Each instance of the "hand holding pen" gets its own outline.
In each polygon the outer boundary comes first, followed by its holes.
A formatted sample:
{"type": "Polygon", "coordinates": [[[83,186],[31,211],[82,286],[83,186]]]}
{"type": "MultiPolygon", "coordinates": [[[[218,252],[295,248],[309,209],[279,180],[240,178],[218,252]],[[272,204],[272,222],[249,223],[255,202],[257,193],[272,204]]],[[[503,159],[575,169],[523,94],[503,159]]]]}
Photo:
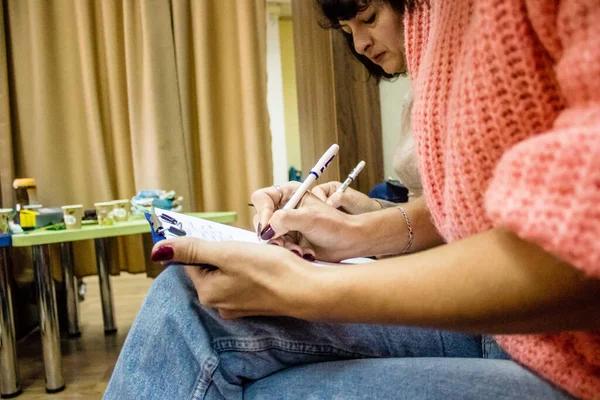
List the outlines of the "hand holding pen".
{"type": "Polygon", "coordinates": [[[274,212],[284,204],[282,210],[293,210],[315,181],[322,175],[326,168],[330,165],[340,148],[337,144],[333,144],[321,157],[310,171],[302,184],[298,185],[290,182],[281,188],[276,186],[259,190],[252,195],[252,204],[256,207],[257,213],[255,217],[255,225],[260,239],[266,241],[270,240],[275,236],[275,232],[269,222],[274,212]],[[287,202],[285,201],[293,187],[295,190],[287,202]]]}
{"type": "MultiPolygon", "coordinates": [[[[300,196],[298,192],[304,191],[301,186],[307,187],[320,175],[331,160],[334,155],[326,153],[312,170],[308,177],[308,183],[288,182],[279,188],[271,187],[260,189],[253,193],[251,201],[257,212],[253,223],[257,229],[257,234],[270,243],[282,246],[299,256],[308,260],[337,261],[354,256],[356,250],[364,241],[361,230],[356,228],[358,222],[357,217],[340,211],[328,205],[318,196],[313,195],[319,188],[330,184],[316,186],[310,195],[300,196]],[[294,208],[294,202],[287,201],[295,196],[301,200],[302,207],[294,208]]],[[[358,192],[352,189],[347,189],[346,193],[336,194],[344,197],[358,192]]],[[[336,182],[335,187],[330,193],[335,192],[342,183],[336,182]]],[[[330,151],[337,151],[336,145],[330,151]]]]}
{"type": "Polygon", "coordinates": [[[365,165],[365,161],[361,161],[352,171],[343,183],[337,182],[329,182],[319,185],[313,189],[312,193],[317,197],[332,207],[344,211],[345,213],[355,215],[380,210],[382,206],[377,201],[360,192],[349,187],[350,184],[354,181],[365,165]]]}

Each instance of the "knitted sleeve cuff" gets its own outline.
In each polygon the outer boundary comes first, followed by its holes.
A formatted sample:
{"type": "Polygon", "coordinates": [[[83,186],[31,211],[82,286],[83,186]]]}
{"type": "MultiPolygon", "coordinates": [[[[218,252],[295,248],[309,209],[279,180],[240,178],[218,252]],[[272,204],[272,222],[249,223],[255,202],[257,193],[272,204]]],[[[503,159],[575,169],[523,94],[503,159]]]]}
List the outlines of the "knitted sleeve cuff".
{"type": "Polygon", "coordinates": [[[485,204],[488,215],[494,225],[513,231],[521,238],[534,242],[559,258],[582,270],[590,276],[600,277],[600,140],[599,123],[542,134],[520,143],[505,154],[497,166],[485,198],[485,204]]]}

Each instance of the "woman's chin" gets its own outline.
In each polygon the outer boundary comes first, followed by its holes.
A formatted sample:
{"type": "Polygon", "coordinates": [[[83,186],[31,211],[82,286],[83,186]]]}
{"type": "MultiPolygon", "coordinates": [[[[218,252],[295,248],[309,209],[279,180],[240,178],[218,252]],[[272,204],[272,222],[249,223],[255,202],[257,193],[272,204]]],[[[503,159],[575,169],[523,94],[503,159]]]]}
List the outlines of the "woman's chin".
{"type": "Polygon", "coordinates": [[[405,68],[404,62],[400,62],[388,61],[379,66],[389,75],[393,75],[404,72],[405,68]]]}

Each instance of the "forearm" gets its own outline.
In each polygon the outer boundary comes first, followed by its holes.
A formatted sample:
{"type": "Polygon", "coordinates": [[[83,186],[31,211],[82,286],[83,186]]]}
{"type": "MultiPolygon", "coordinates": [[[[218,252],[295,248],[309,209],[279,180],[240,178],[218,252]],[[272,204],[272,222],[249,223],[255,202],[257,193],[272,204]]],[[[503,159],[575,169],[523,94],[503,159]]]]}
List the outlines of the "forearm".
{"type": "Polygon", "coordinates": [[[409,325],[475,332],[498,333],[529,333],[568,330],[596,329],[600,327],[600,310],[597,306],[597,300],[600,296],[600,280],[587,278],[579,271],[559,261],[535,245],[524,241],[507,231],[495,229],[458,242],[408,256],[379,261],[375,264],[350,266],[338,269],[323,269],[316,272],[314,304],[305,306],[301,318],[334,320],[344,322],[380,323],[409,325]]]}
{"type": "MultiPolygon", "coordinates": [[[[407,224],[403,214],[395,207],[394,207],[355,216],[357,225],[361,232],[361,239],[354,247],[357,252],[356,256],[379,256],[400,254],[407,248],[409,235],[407,224]]],[[[399,204],[406,212],[413,229],[413,239],[409,252],[415,252],[437,246],[444,243],[432,221],[423,196],[409,203],[399,204]]]]}

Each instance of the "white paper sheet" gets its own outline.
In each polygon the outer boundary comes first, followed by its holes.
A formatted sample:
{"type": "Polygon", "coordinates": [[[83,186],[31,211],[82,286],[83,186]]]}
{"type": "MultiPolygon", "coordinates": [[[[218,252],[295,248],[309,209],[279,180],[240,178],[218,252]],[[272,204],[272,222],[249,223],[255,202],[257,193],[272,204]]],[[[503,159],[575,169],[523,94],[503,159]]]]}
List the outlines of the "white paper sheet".
{"type": "MultiPolygon", "coordinates": [[[[187,236],[193,237],[209,241],[233,241],[253,243],[258,245],[262,245],[257,238],[256,232],[250,231],[187,215],[171,211],[155,208],[155,213],[158,218],[165,229],[165,237],[170,238],[179,237],[168,230],[169,227],[174,227],[185,232],[187,236]],[[170,223],[166,221],[169,219],[178,223],[170,223]],[[169,218],[160,218],[164,214],[169,218]]],[[[359,264],[373,262],[368,258],[356,258],[345,260],[340,263],[333,263],[316,261],[315,264],[332,267],[341,266],[345,264],[359,264]]]]}

